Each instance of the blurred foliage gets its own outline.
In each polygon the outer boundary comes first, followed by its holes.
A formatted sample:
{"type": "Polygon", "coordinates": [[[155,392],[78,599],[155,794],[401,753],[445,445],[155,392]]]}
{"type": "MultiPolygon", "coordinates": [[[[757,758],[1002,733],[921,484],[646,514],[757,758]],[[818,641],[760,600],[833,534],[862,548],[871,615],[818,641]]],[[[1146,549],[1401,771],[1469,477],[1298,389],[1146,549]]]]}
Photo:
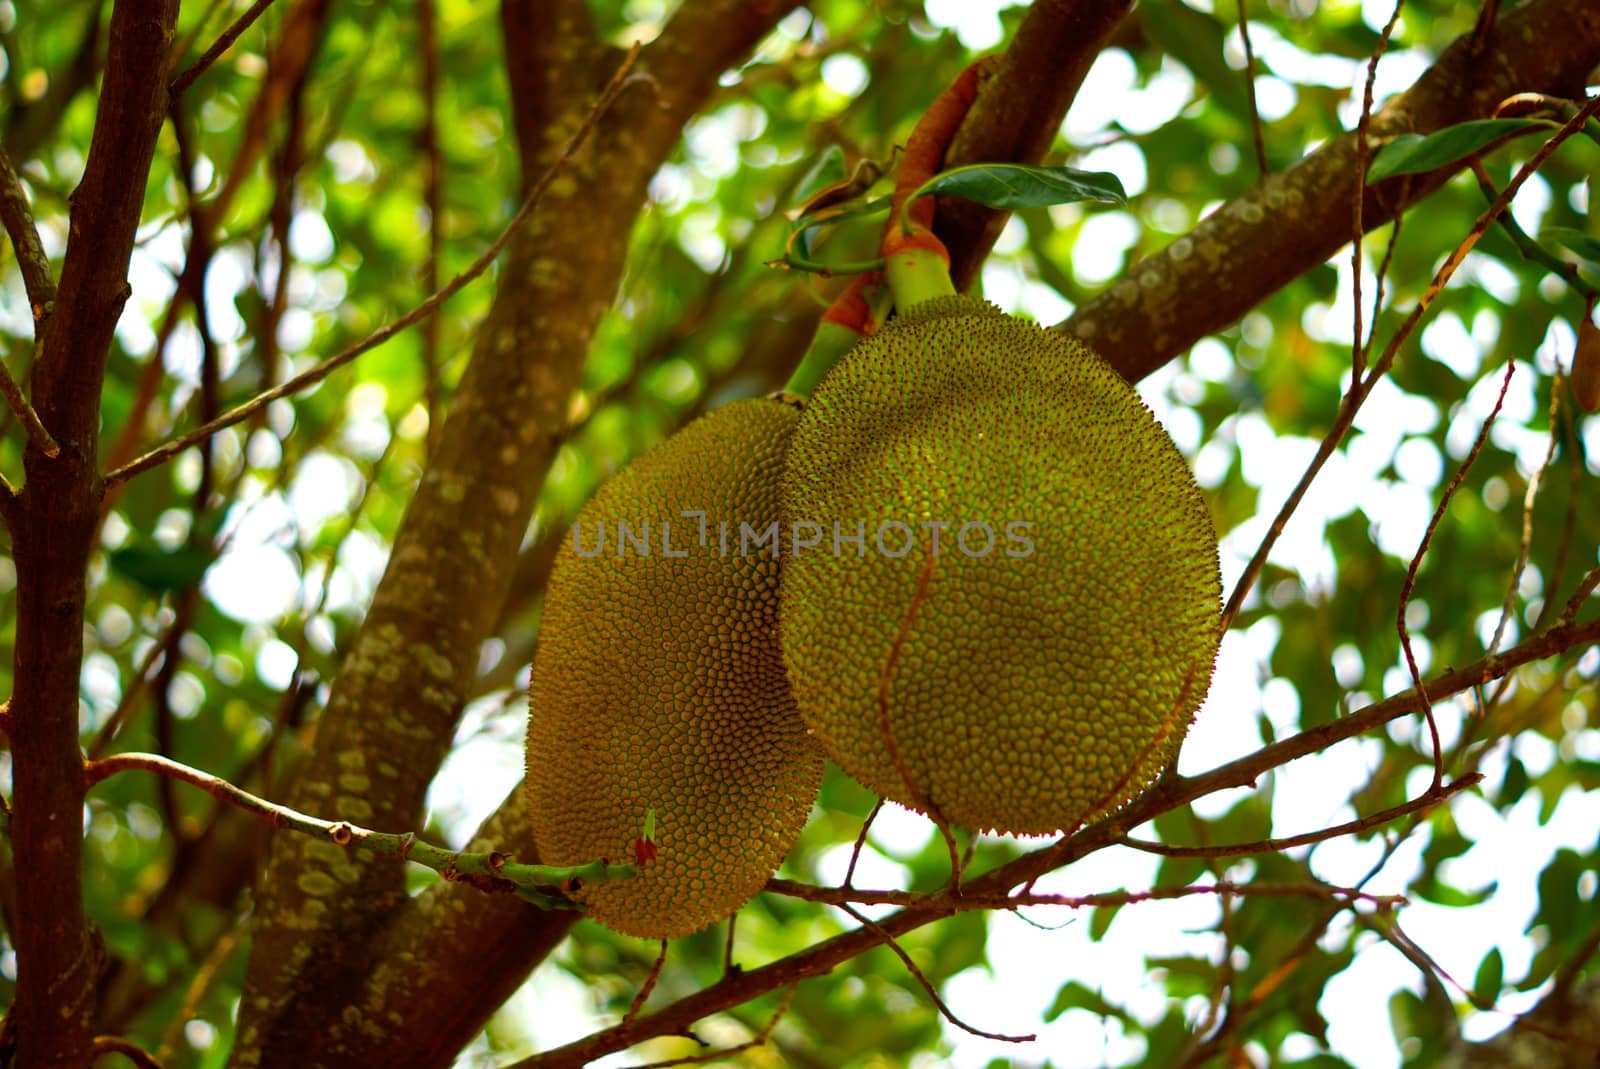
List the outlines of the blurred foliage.
{"type": "MultiPolygon", "coordinates": [[[[1146,868],[1156,885],[1356,883],[1388,862],[1372,885],[1483,931],[1476,958],[1449,979],[1420,976],[1381,915],[1358,922],[1323,898],[1231,896],[1173,914],[1143,902],[1073,913],[1033,909],[1035,965],[1038,1046],[985,1045],[944,1024],[914,977],[884,948],[800,985],[768,1048],[740,1055],[738,1064],[855,1067],[941,1064],[958,1045],[963,1065],[1180,1065],[1209,1028],[1265,1066],[1347,1066],[1350,1035],[1390,1028],[1406,1066],[1431,1065],[1457,1026],[1529,1006],[1596,931],[1600,765],[1595,650],[1536,664],[1438,711],[1450,772],[1484,771],[1477,795],[1338,843],[1228,861],[1170,857],[1146,868]],[[1532,858],[1461,864],[1490,826],[1539,840],[1561,806],[1589,832],[1532,858]],[[1390,1012],[1330,1033],[1329,989],[1348,973],[1390,1012]],[[1149,955],[1117,979],[1080,970],[1064,946],[1149,955]],[[1529,903],[1504,904],[1485,867],[1535,886],[1529,903]],[[1183,938],[1165,949],[1138,938],[1148,916],[1183,938]]],[[[129,301],[105,381],[106,468],[204,419],[206,374],[227,406],[339,349],[420,301],[432,226],[447,280],[493,240],[515,208],[518,178],[495,2],[437,0],[438,112],[443,214],[428,218],[419,136],[424,110],[415,4],[337,3],[303,89],[252,133],[271,48],[293,4],[275,4],[180,101],[196,196],[231,198],[213,228],[204,317],[173,295],[193,233],[176,137],[168,124],[148,189],[129,301]],[[232,172],[249,137],[265,138],[249,167],[232,172]]],[[[1408,687],[1393,616],[1418,535],[1490,409],[1508,361],[1518,368],[1486,450],[1467,472],[1421,566],[1410,622],[1424,671],[1479,659],[1496,627],[1519,552],[1528,552],[1500,648],[1548,622],[1596,561],[1598,420],[1574,411],[1556,374],[1570,360],[1583,297],[1495,229],[1480,242],[1335,458],[1240,616],[1228,653],[1257,683],[1206,709],[1240,754],[1408,687]]],[[[428,449],[425,334],[413,329],[320,385],[215,438],[207,478],[196,450],[112,493],[91,580],[81,722],[86,749],[159,749],[270,796],[301,745],[368,601],[428,449]]],[[[820,0],[790,18],[724,86],[652,184],[618,297],[597,330],[569,436],[549,477],[528,544],[532,562],[606,476],[707,407],[779,386],[789,369],[763,348],[836,285],[773,269],[808,172],[827,151],[886,161],[931,98],[972,56],[964,41],[909,0],[820,0]]],[[[1013,312],[1058,318],[1257,180],[1236,5],[1145,0],[1102,60],[1048,162],[1117,173],[1130,202],[1028,209],[1014,218],[984,273],[985,292],[1013,312]]],[[[190,868],[219,819],[208,797],[127,774],[94,789],[86,818],[88,908],[118,966],[109,1028],[166,1053],[168,1067],[222,1065],[244,970],[237,885],[190,868]]],[[[1244,320],[1153,375],[1141,388],[1197,465],[1234,576],[1336,412],[1350,362],[1349,251],[1264,299],[1244,320]]],[[[93,93],[69,91],[87,30],[109,5],[0,1],[4,143],[23,176],[49,253],[59,258],[94,115],[93,93]]],[[[1366,59],[1379,42],[1370,4],[1271,0],[1250,6],[1267,161],[1280,169],[1355,120],[1366,59]]],[[[1246,842],[1331,825],[1414,797],[1432,769],[1425,730],[1406,720],[1340,750],[1354,756],[1327,775],[1283,773],[1156,821],[1155,837],[1180,844],[1246,842]]],[[[1395,244],[1375,329],[1380,348],[1486,203],[1466,173],[1366,243],[1366,272],[1395,244]]],[[[538,628],[538,567],[512,594],[459,740],[519,764],[521,688],[538,628]]],[[[657,949],[584,923],[532,983],[610,1021],[626,1011],[657,949]]],[[[1600,231],[1589,205],[1600,147],[1579,137],[1557,152],[1517,201],[1516,219],[1553,257],[1576,263],[1600,231]]],[[[992,940],[1014,917],[974,912],[919,929],[901,945],[945,992],[1015,990],[992,940]]],[[[828,908],[766,894],[740,914],[731,962],[750,969],[854,926],[828,908]]],[[[833,772],[784,876],[836,884],[873,798],[833,772]]],[[[932,829],[899,819],[867,840],[861,885],[939,888],[949,856],[932,829]]],[[[1383,68],[1413,74],[1473,22],[1473,7],[1423,0],[1408,4],[1383,68]]],[[[492,290],[479,282],[447,303],[437,321],[436,385],[448,398],[492,290]]],[[[516,1001],[478,1038],[463,1064],[490,1064],[571,1035],[516,1001]]],[[[674,943],[651,1006],[690,993],[723,975],[725,929],[674,943]]],[[[460,841],[505,788],[449,766],[428,833],[460,841]]],[[[665,0],[592,0],[597,27],[614,44],[649,39],[669,13],[665,0]]],[[[12,257],[0,288],[0,336],[19,379],[29,363],[29,307],[12,257]]],[[[245,3],[185,3],[180,28],[193,59],[245,3]]],[[[697,1025],[708,1043],[746,1039],[778,1008],[770,997],[697,1025]]],[[[839,262],[871,254],[870,225],[819,235],[815,254],[839,262]]],[[[1485,170],[1499,187],[1539,142],[1524,136],[1488,153],[1485,170]]],[[[1035,845],[983,839],[968,844],[979,872],[1035,845]]],[[[9,693],[14,604],[0,599],[0,693],[9,693]]],[[[0,471],[19,474],[22,436],[7,422],[0,471]]],[[[647,1060],[699,1052],[675,1038],[641,1048],[647,1060]]],[[[0,951],[0,1002],[8,1001],[16,959],[0,951]]],[[[952,1006],[980,1028],[994,1002],[952,1006]]],[[[9,555],[0,556],[0,595],[16,583],[9,555]]],[[[1023,12],[998,13],[1007,34],[1023,12]]]]}

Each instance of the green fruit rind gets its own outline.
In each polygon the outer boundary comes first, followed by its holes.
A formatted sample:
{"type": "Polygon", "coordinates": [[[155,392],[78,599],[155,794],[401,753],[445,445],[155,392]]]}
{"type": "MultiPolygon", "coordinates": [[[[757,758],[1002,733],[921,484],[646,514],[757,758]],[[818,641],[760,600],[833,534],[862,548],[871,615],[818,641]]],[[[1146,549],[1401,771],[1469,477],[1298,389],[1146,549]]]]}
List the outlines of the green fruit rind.
{"type": "Polygon", "coordinates": [[[647,810],[655,810],[657,856],[630,879],[583,890],[577,894],[594,918],[617,932],[657,940],[690,934],[731,914],[762,888],[796,839],[819,787],[824,758],[800,722],[785,676],[777,636],[779,562],[770,547],[739,553],[737,539],[741,520],[759,531],[776,519],[782,460],[799,412],[793,404],[766,398],[734,402],[689,425],[612,477],[581,512],[575,526],[584,554],[594,554],[603,522],[606,540],[599,556],[580,556],[570,535],[558,554],[547,592],[530,692],[526,790],[540,859],[550,865],[576,864],[599,857],[629,862],[647,810]],[[649,556],[617,538],[619,521],[650,534],[649,556]],[[734,542],[724,555],[718,527],[730,523],[734,542]]]}
{"type": "MultiPolygon", "coordinates": [[[[1219,641],[1220,578],[1216,535],[1207,505],[1179,451],[1134,391],[1112,368],[1075,339],[1007,316],[979,300],[957,296],[921,302],[850,352],[819,385],[794,431],[782,491],[784,527],[808,522],[848,537],[786,558],[780,614],[783,652],[802,717],[835,761],[870,790],[958,826],[1023,835],[1054,834],[1121,807],[1147,787],[1176,752],[1208,687],[1219,641]],[[881,551],[872,534],[892,521],[908,525],[918,536],[913,550],[898,558],[881,551]],[[995,536],[992,551],[981,555],[982,531],[958,544],[957,531],[967,523],[985,523],[995,536]],[[1031,552],[1006,532],[1017,521],[1030,524],[1031,552]],[[927,524],[945,524],[937,554],[927,524]],[[864,548],[847,540],[865,529],[864,548]]],[[[889,549],[906,544],[898,529],[889,549]]]]}

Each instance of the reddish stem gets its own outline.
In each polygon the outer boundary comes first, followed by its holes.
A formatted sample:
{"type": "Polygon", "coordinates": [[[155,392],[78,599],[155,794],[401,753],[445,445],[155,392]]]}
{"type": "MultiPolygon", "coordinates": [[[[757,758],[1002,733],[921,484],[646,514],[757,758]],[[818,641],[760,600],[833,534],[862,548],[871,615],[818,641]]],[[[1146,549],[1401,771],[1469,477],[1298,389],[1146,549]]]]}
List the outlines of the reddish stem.
{"type": "Polygon", "coordinates": [[[879,272],[875,271],[857,275],[850,284],[835,300],[822,317],[822,323],[834,323],[858,334],[867,335],[874,333],[876,328],[872,310],[867,296],[882,280],[879,272]]]}
{"type": "Polygon", "coordinates": [[[931,198],[918,199],[910,208],[908,230],[898,225],[906,202],[916,190],[938,172],[949,144],[977,97],[981,79],[994,65],[995,57],[987,57],[969,65],[929,107],[915,128],[902,155],[893,195],[890,219],[882,244],[882,254],[887,257],[908,247],[925,248],[938,252],[948,261],[948,252],[932,232],[935,204],[931,198]]]}

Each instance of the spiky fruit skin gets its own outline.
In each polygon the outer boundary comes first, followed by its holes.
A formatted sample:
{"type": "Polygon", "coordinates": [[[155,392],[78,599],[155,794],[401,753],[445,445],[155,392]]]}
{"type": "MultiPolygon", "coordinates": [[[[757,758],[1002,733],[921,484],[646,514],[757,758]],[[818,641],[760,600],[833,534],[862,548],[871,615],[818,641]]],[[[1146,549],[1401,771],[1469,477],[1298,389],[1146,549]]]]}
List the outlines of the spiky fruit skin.
{"type": "Polygon", "coordinates": [[[733,402],[686,427],[612,477],[578,515],[575,534],[559,550],[547,591],[531,685],[526,780],[535,838],[543,862],[560,866],[593,860],[632,861],[647,810],[655,810],[657,855],[632,878],[578,893],[593,917],[617,932],[656,940],[688,935],[732,913],[756,893],[777,868],[798,834],[819,787],[824,757],[803,728],[787,684],[777,637],[778,561],[769,547],[739,553],[740,521],[759,531],[776,519],[781,465],[799,410],[790,402],[764,398],[733,402]],[[619,520],[634,533],[649,530],[649,556],[619,538],[619,520]],[[730,523],[729,553],[722,555],[718,525],[730,523]],[[684,511],[705,512],[704,544],[699,520],[684,511]],[[604,523],[604,552],[594,555],[604,523]]]}
{"type": "Polygon", "coordinates": [[[780,615],[784,655],[803,718],[844,770],[882,796],[959,826],[1023,835],[1056,833],[1123,805],[1147,787],[1177,750],[1209,685],[1219,637],[1220,579],[1216,536],[1208,508],[1180,453],[1130,386],[1080,341],[1007,316],[977,299],[957,296],[920,303],[844,357],[816,389],[793,436],[783,488],[783,520],[821,524],[825,545],[787,558],[780,615]],[[864,524],[864,546],[831,543],[835,523],[850,537],[864,524]],[[899,527],[878,545],[880,525],[899,522],[916,535],[913,549],[899,527]],[[961,526],[986,523],[995,539],[987,555],[983,530],[961,526]]]}

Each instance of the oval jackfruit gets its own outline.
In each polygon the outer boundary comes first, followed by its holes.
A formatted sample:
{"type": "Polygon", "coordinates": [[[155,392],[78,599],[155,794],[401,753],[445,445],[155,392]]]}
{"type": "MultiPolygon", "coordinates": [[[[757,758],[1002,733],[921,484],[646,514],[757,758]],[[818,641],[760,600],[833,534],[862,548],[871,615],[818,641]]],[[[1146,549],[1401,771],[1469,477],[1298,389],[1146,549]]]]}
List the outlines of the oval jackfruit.
{"type": "Polygon", "coordinates": [[[797,836],[819,787],[823,756],[804,730],[787,685],[776,633],[779,562],[769,529],[776,519],[782,458],[799,413],[793,402],[764,398],[734,402],[692,423],[617,473],[581,511],[559,554],[548,585],[531,685],[526,784],[541,861],[555,865],[630,860],[647,810],[655,810],[657,855],[632,878],[578,892],[594,918],[618,932],[656,940],[687,935],[729,915],[755,894],[776,869],[797,836]]]}
{"type": "Polygon", "coordinates": [[[1010,317],[977,299],[957,296],[922,302],[854,349],[821,381],[793,436],[782,491],[784,525],[822,543],[785,558],[780,633],[792,685],[806,723],[844,770],[884,797],[963,827],[1025,835],[1054,833],[1114,810],[1142,791],[1175,753],[1207,689],[1219,640],[1220,580],[1216,536],[1207,506],[1177,448],[1125,380],[1077,340],[1010,317]]]}

